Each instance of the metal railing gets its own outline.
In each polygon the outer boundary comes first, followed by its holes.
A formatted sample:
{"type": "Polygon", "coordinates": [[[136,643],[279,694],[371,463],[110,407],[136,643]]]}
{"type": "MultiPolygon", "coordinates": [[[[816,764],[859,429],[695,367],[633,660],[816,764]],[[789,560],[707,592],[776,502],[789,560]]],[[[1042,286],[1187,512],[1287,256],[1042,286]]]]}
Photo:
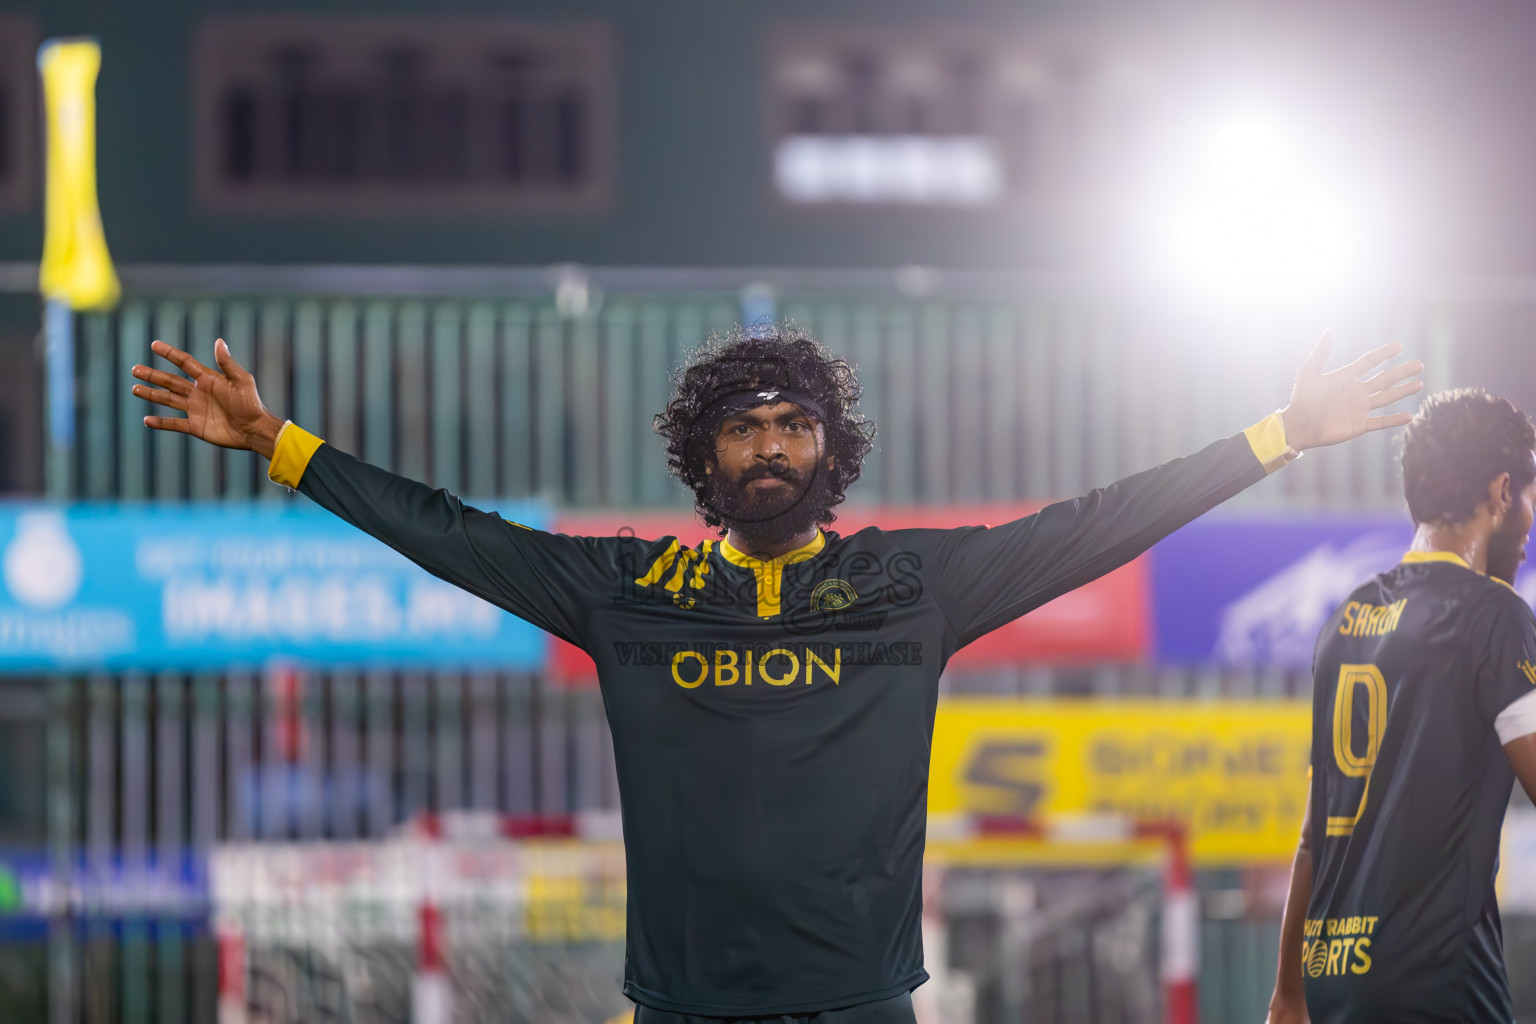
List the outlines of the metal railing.
{"type": "MultiPolygon", "coordinates": [[[[541,293],[501,295],[266,294],[190,271],[184,282],[162,267],[153,293],[135,292],[113,314],[82,316],[77,332],[78,445],[57,471],[65,477],[56,493],[92,499],[283,499],[283,492],[262,485],[253,455],[218,451],[141,427],[147,404],[127,394],[129,366],[149,360],[149,342],[158,337],[211,363],[213,339],[222,335],[257,378],[268,406],[368,461],[457,492],[483,496],[540,496],[565,506],[649,507],[687,505],[687,495],[667,476],[662,445],[649,426],[669,396],[669,376],[708,334],[769,313],[793,319],[857,366],[864,389],[861,411],[878,423],[880,436],[850,500],[884,504],[935,504],[1053,498],[1078,493],[1233,433],[1285,402],[1292,371],[1313,342],[1310,330],[1266,321],[1216,324],[1115,294],[1095,295],[1034,285],[1010,297],[1001,281],[919,298],[851,276],[848,294],[783,292],[764,284],[693,291],[603,291],[570,271],[541,293]]],[[[1311,458],[1239,500],[1262,505],[1396,507],[1400,502],[1390,440],[1379,434],[1311,458]]],[[[1417,305],[1368,310],[1341,334],[1341,354],[1394,338],[1429,361],[1431,386],[1454,379],[1455,325],[1446,314],[1417,305]]],[[[429,277],[415,286],[450,290],[454,278],[429,277]]],[[[505,287],[531,289],[540,282],[515,277],[505,287]]],[[[381,270],[374,291],[393,280],[381,270]]]]}

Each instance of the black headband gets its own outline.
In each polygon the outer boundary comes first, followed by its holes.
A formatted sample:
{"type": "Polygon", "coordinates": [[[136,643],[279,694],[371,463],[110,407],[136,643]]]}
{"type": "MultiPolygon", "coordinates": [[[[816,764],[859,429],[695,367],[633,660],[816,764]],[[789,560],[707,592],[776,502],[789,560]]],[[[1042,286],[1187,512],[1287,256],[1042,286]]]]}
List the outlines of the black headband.
{"type": "Polygon", "coordinates": [[[711,433],[728,417],[759,406],[788,402],[798,406],[803,412],[823,423],[827,422],[825,412],[821,404],[814,399],[801,393],[768,386],[730,392],[713,401],[699,417],[698,425],[711,433]]]}

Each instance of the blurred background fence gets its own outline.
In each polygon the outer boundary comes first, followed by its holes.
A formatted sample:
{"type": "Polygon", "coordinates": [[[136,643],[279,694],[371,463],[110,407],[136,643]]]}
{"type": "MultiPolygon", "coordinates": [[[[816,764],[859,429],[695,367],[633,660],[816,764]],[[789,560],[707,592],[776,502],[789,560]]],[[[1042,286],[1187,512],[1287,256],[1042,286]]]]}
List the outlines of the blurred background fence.
{"type": "MultiPolygon", "coordinates": [[[[143,404],[128,395],[129,371],[157,337],[211,362],[214,337],[225,337],[273,409],[370,461],[470,497],[533,498],[570,510],[684,510],[691,498],[667,476],[661,443],[648,428],[687,352],[710,332],[779,316],[793,319],[856,365],[880,436],[850,502],[884,506],[1036,501],[1075,494],[1236,432],[1284,403],[1292,372],[1315,340],[1296,316],[1223,321],[1180,313],[1130,295],[1002,276],[775,272],[437,271],[127,267],[128,295],[115,313],[80,316],[74,338],[76,445],[50,453],[49,492],[65,501],[292,502],[249,453],[224,452],[142,428],[143,404]]],[[[340,671],[281,664],[226,671],[153,671],[44,676],[7,685],[0,721],[11,763],[1,771],[18,836],[45,822],[54,914],[46,934],[22,929],[0,948],[11,983],[0,983],[0,1019],[42,1013],[44,965],[50,970],[53,1019],[103,1024],[212,1020],[217,972],[199,874],[214,843],[378,838],[415,813],[466,808],[526,816],[616,809],[610,744],[598,693],[542,672],[340,671]],[[106,878],[137,879],[142,902],[92,906],[106,878]]],[[[1130,663],[1014,666],[945,676],[946,692],[1019,695],[1307,696],[1305,673],[1130,663]]],[[[1247,871],[1205,872],[1202,1006],[1208,1021],[1256,1019],[1270,991],[1276,936],[1275,899],[1247,871]]],[[[1401,503],[1390,438],[1381,433],[1341,449],[1318,452],[1236,500],[1247,508],[1284,514],[1326,508],[1394,512],[1401,503]]],[[[1431,389],[1453,383],[1480,343],[1455,302],[1385,302],[1335,326],[1341,358],[1390,340],[1427,362],[1431,389]]],[[[1510,949],[1536,938],[1515,918],[1510,949]]],[[[1066,945],[1043,962],[1073,960],[1066,945]]]]}
{"type": "MultiPolygon", "coordinates": [[[[610,272],[378,271],[296,267],[273,270],[158,268],[140,275],[156,287],[131,294],[117,311],[80,317],[77,347],[80,446],[70,464],[57,468],[57,493],[92,500],[282,499],[285,492],[259,484],[255,456],[189,447],[183,439],[144,431],[141,404],[121,386],[156,337],[210,362],[216,336],[256,375],[268,406],[366,460],[459,493],[501,497],[539,496],[562,506],[638,508],[692,504],[684,490],[666,475],[664,450],[647,426],[669,397],[669,376],[708,334],[772,318],[790,318],[859,368],[863,412],[879,424],[879,438],[851,502],[904,505],[1051,499],[1103,484],[1241,429],[1284,403],[1294,369],[1316,338],[1303,313],[1223,320],[1184,314],[1147,298],[1007,275],[839,272],[610,272]]],[[[1310,460],[1241,500],[1277,506],[1396,507],[1401,503],[1388,436],[1378,435],[1310,460]]],[[[1431,388],[1455,379],[1459,348],[1455,308],[1446,303],[1394,301],[1367,308],[1335,328],[1341,355],[1395,340],[1427,362],[1431,388]]]]}

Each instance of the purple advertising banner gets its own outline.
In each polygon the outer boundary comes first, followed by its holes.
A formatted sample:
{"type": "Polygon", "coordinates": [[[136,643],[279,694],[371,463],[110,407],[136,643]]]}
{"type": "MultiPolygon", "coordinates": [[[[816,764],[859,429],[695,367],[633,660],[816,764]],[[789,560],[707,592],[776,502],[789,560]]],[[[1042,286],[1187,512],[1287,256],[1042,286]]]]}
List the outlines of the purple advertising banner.
{"type": "MultiPolygon", "coordinates": [[[[1153,627],[1156,659],[1163,663],[1302,670],[1309,669],[1317,636],[1327,618],[1357,585],[1396,564],[1412,542],[1413,526],[1405,517],[1296,516],[1263,518],[1213,519],[1194,522],[1162,541],[1153,551],[1153,627]]],[[[1529,603],[1536,594],[1536,573],[1526,569],[1517,578],[1517,588],[1529,603]]]]}

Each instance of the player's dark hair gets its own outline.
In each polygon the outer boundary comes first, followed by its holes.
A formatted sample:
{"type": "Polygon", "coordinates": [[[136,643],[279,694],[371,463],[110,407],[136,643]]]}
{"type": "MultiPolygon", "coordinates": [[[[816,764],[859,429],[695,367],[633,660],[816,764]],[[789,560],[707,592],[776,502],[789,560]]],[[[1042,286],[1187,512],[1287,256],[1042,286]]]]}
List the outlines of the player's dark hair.
{"type": "Polygon", "coordinates": [[[770,386],[801,394],[822,405],[825,453],[834,459],[827,483],[829,502],[818,518],[820,525],[829,525],[836,519],[831,509],[845,499],[847,488],[859,478],[865,457],[872,451],[875,425],[852,411],[862,394],[853,365],[835,356],[792,321],[769,326],[755,325],[749,330],[740,326],[712,335],[691,354],[687,365],[673,375],[673,396],[663,411],[654,417],[654,428],[666,441],[669,471],[695,494],[697,512],[710,527],[722,527],[723,520],[706,499],[708,483],[705,467],[718,423],[706,421],[705,414],[722,394],[770,386]]]}
{"type": "Polygon", "coordinates": [[[1486,496],[1489,483],[1503,472],[1510,473],[1512,489],[1523,490],[1536,478],[1532,449],[1536,449],[1536,432],[1527,416],[1506,399],[1491,395],[1480,389],[1458,389],[1429,395],[1402,435],[1402,467],[1405,497],[1415,524],[1439,521],[1457,522],[1469,519],[1486,496]]]}

